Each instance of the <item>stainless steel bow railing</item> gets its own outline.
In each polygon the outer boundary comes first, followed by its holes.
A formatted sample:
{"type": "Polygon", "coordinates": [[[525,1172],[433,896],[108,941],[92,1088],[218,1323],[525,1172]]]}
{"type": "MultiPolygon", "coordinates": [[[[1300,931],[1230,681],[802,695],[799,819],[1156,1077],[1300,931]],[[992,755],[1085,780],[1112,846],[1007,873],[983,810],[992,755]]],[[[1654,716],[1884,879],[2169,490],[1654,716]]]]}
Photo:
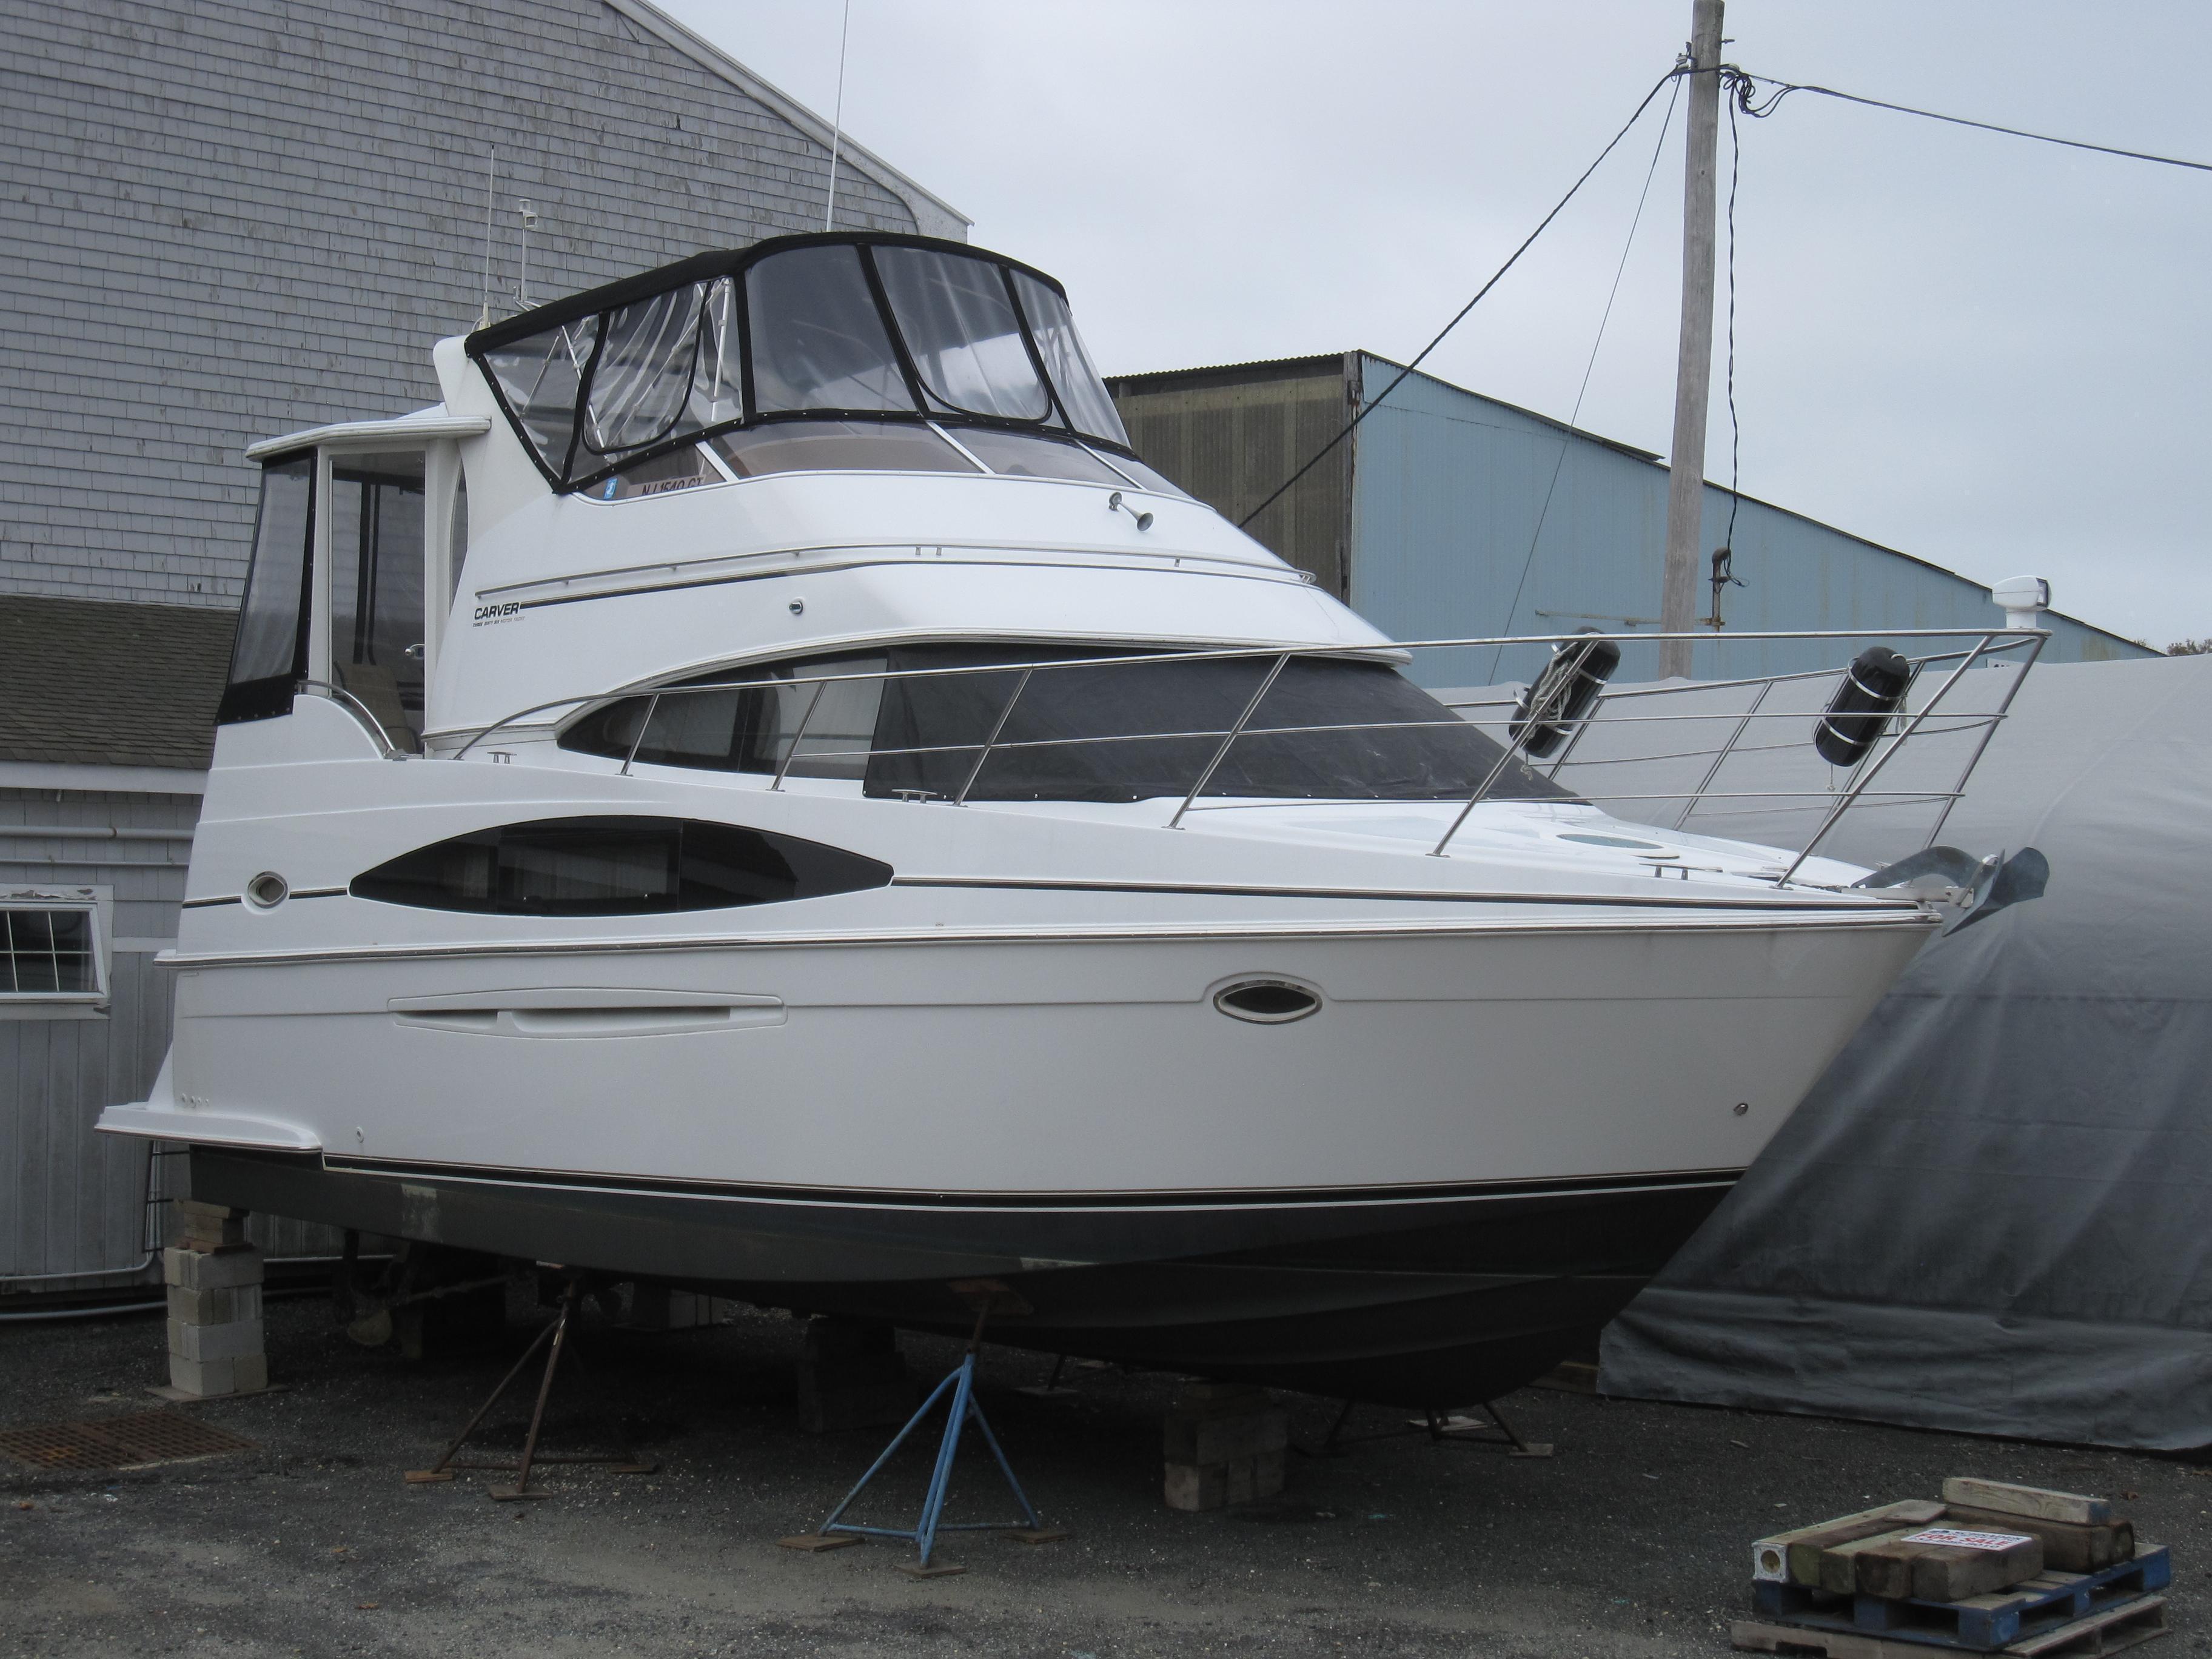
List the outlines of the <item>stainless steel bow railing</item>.
{"type": "MultiPolygon", "coordinates": [[[[1845,666],[1714,680],[1607,686],[1582,718],[1554,721],[1565,733],[1546,775],[1595,805],[1679,804],[1673,827],[1684,830],[1694,817],[1741,816],[1793,800],[1819,821],[1775,884],[1785,884],[1854,807],[1927,805],[1935,810],[1923,844],[1933,843],[2049,636],[2043,629],[2006,629],[1732,632],[1725,635],[1584,633],[1346,645],[1244,647],[1000,662],[952,667],[865,670],[628,686],[549,701],[514,712],[471,736],[450,757],[461,760],[495,735],[559,710],[582,714],[618,701],[647,700],[621,770],[629,775],[665,699],[757,689],[787,696],[811,685],[799,720],[786,738],[769,789],[782,790],[831,685],[1014,675],[1015,682],[983,742],[806,750],[810,771],[825,762],[972,754],[959,789],[945,799],[963,806],[994,757],[1018,751],[1177,739],[1218,741],[1166,823],[1180,829],[1242,738],[1492,726],[1501,753],[1459,809],[1430,853],[1440,858],[1514,762],[1528,763],[1527,732],[1512,731],[1518,687],[1499,688],[1500,695],[1445,699],[1451,719],[1285,726],[1254,724],[1274,683],[1293,660],[1338,658],[1408,663],[1423,653],[1612,642],[1627,647],[1687,637],[1705,645],[1779,641],[1885,642],[1900,648],[1912,671],[1904,702],[1856,767],[1837,769],[1816,760],[1802,787],[1718,788],[1730,763],[1754,755],[1813,754],[1808,732],[1770,744],[1746,738],[1778,723],[1817,720],[1845,666]],[[1267,663],[1260,680],[1230,726],[1010,740],[1006,729],[1036,674],[1080,669],[1127,670],[1150,664],[1241,660],[1267,663]],[[1961,737],[1964,759],[1942,784],[1874,788],[1911,741],[1961,737]],[[1688,787],[1605,787],[1596,775],[1611,769],[1688,764],[1698,771],[1688,787]],[[2001,661],[2021,671],[2001,675],[1990,708],[1948,707],[1972,666],[2001,661]],[[1670,710],[1665,700],[1707,701],[1740,692],[1746,707],[1670,710]],[[1680,732],[1692,747],[1644,748],[1644,727],[1680,732]],[[1697,745],[1698,726],[1727,726],[1717,744],[1697,745]]],[[[570,724],[567,713],[543,725],[570,724]]],[[[1241,796],[1221,805],[1252,805],[1241,796]]]]}

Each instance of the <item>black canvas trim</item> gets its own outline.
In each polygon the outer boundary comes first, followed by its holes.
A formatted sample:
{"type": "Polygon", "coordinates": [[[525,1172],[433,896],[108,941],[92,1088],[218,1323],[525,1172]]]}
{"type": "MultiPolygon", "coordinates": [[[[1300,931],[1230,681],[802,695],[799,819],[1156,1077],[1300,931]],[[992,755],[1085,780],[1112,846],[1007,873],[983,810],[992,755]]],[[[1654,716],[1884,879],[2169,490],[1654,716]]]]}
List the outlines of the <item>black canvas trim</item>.
{"type": "Polygon", "coordinates": [[[1066,300],[1065,286],[1049,274],[1018,260],[962,242],[895,232],[812,233],[769,239],[744,249],[709,251],[532,309],[469,334],[464,346],[490,387],[495,402],[534,465],[558,495],[578,493],[629,467],[727,432],[782,419],[931,422],[950,418],[1012,431],[1068,436],[1138,459],[1133,447],[1077,430],[1046,366],[1010,274],[1019,270],[1066,300]],[[733,280],[744,409],[739,417],[605,456],[605,465],[575,473],[586,410],[605,342],[605,327],[597,331],[590,357],[580,372],[567,448],[557,471],[542,454],[483,357],[499,348],[682,289],[726,276],[733,280]],[[813,410],[758,414],[752,368],[752,331],[744,276],[756,263],[794,248],[841,245],[858,249],[863,274],[886,326],[915,409],[898,411],[813,410]],[[1030,358],[1048,394],[1048,413],[1034,418],[977,415],[946,407],[924,386],[869,251],[878,246],[908,247],[966,257],[997,266],[1030,358]]]}
{"type": "Polygon", "coordinates": [[[741,249],[711,250],[534,307],[470,333],[464,343],[471,357],[558,326],[692,283],[723,276],[738,276],[763,259],[793,249],[814,246],[901,246],[958,253],[1020,269],[1051,287],[1066,300],[1066,287],[1048,273],[1010,257],[963,242],[906,233],[856,231],[799,234],[767,239],[741,249]]]}

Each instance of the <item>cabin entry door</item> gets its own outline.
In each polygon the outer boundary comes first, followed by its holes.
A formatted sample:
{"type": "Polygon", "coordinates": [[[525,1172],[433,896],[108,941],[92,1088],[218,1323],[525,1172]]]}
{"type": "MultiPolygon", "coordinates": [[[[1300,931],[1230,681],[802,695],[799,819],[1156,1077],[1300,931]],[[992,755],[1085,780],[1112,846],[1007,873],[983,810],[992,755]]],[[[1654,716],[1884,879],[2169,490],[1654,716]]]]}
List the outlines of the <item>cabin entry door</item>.
{"type": "Polygon", "coordinates": [[[426,622],[428,538],[425,453],[418,451],[333,453],[329,457],[328,679],[367,708],[395,748],[420,753],[423,727],[428,631],[426,622]]]}

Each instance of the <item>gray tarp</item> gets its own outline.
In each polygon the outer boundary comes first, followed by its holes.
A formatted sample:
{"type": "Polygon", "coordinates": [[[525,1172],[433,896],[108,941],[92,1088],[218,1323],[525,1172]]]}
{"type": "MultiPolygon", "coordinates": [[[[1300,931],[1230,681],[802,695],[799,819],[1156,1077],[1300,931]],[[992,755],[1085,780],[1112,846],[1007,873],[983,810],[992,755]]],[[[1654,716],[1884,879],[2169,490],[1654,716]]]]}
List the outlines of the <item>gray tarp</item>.
{"type": "MultiPolygon", "coordinates": [[[[2212,658],[2042,666],[2032,673],[1941,839],[1977,854],[2037,846],[2051,862],[2049,893],[1931,944],[1856,1035],[1734,1194],[1605,1336],[1600,1386],[1607,1393],[1831,1414],[1964,1431],[2172,1449],[2212,1443],[2212,1151],[2205,1111],[2212,1040],[2212,658]]],[[[1928,819],[1900,803],[1886,829],[1877,810],[1821,849],[1870,864],[1913,850],[1928,819]]],[[[1730,762],[1740,780],[1802,768],[1805,734],[1773,722],[1767,754],[1730,762]]],[[[1688,827],[1753,839],[1785,839],[1747,804],[1737,823],[1695,817],[1688,827]]],[[[1984,694],[2009,670],[1975,669],[1984,694]]],[[[1624,818],[1650,816],[1624,799],[1608,804],[1624,818]]]]}

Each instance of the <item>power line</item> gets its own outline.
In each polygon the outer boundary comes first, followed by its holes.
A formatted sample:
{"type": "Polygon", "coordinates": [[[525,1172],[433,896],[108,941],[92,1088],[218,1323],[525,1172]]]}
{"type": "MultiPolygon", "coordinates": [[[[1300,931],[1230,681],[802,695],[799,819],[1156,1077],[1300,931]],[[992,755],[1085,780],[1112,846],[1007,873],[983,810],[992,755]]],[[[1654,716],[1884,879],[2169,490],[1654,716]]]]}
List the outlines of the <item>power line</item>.
{"type": "MultiPolygon", "coordinates": [[[[1597,331],[1545,496],[1501,633],[1509,634],[1534,561],[1564,464],[1576,434],[1580,410],[1583,405],[1640,222],[1663,149],[1681,84],[1678,76],[1661,125],[1661,129],[1597,331]]],[[[1494,681],[1504,645],[1494,647],[1490,675],[1494,681]]]]}
{"type": "Polygon", "coordinates": [[[1863,106],[2090,152],[2211,173],[2212,163],[2138,151],[2031,131],[1877,100],[1814,84],[1788,82],[1746,71],[1732,65],[1723,65],[1723,76],[1734,85],[1738,107],[1746,114],[1762,118],[1769,115],[1792,93],[1805,92],[1863,106]],[[1754,101],[1753,82],[1777,88],[1763,103],[1754,101]]]}
{"type": "Polygon", "coordinates": [[[1545,231],[1624,137],[1634,127],[1659,92],[1685,71],[1678,65],[1655,82],[1629,118],[1538,225],[1485,283],[1390,383],[1378,397],[1363,405],[1329,441],[1256,507],[1238,521],[1238,528],[1246,528],[1349,436],[1367,415],[1381,405],[1494,287],[1545,231]]]}

